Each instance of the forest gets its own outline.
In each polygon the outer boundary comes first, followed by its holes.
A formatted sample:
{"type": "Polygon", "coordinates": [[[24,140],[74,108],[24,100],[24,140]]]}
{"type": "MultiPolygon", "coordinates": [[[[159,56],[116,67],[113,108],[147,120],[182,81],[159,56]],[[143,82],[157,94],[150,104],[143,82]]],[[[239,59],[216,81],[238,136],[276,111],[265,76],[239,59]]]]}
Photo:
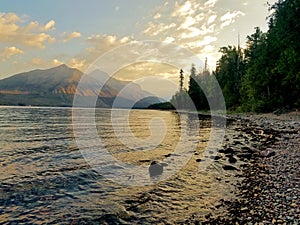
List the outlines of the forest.
{"type": "Polygon", "coordinates": [[[191,99],[197,110],[208,110],[209,106],[208,101],[212,98],[219,98],[215,94],[215,83],[211,81],[216,78],[224,96],[227,109],[234,112],[270,112],[280,109],[299,109],[300,105],[300,44],[299,40],[300,34],[300,0],[280,0],[276,3],[269,6],[270,15],[267,20],[268,24],[268,31],[263,33],[259,27],[255,27],[253,34],[248,35],[245,49],[238,46],[220,47],[221,57],[217,62],[215,71],[211,72],[207,69],[207,61],[202,71],[196,71],[195,65],[191,65],[188,88],[183,88],[183,70],[179,72],[180,87],[179,91],[174,95],[170,103],[164,103],[160,105],[152,106],[152,108],[172,108],[172,106],[186,109],[191,106],[185,99],[191,99]]]}

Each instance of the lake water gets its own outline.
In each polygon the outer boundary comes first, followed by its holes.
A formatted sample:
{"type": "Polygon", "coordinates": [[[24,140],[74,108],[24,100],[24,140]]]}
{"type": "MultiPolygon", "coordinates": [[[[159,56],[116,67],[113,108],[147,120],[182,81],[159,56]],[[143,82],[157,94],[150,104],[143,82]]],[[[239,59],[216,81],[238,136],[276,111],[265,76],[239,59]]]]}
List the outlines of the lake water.
{"type": "MultiPolygon", "coordinates": [[[[217,164],[212,163],[205,171],[199,171],[199,159],[204,160],[202,154],[209,138],[210,128],[210,121],[205,120],[199,121],[196,115],[182,115],[172,112],[137,110],[130,111],[128,122],[122,118],[129,112],[121,109],[114,116],[114,125],[111,121],[112,110],[97,109],[95,122],[98,134],[107,152],[120,162],[139,167],[147,168],[153,160],[164,161],[169,158],[176,161],[176,157],[181,158],[181,152],[173,154],[182,134],[181,130],[184,126],[192,130],[196,123],[200,128],[199,137],[186,134],[189,139],[180,145],[191,156],[184,166],[173,173],[165,179],[150,182],[152,178],[147,174],[133,186],[117,180],[109,179],[93,164],[84,158],[85,154],[89,149],[82,149],[75,139],[72,122],[72,109],[64,108],[9,107],[0,107],[0,224],[100,224],[144,224],[161,223],[165,224],[184,223],[185,220],[193,217],[200,218],[209,213],[216,213],[220,208],[215,206],[219,199],[230,199],[233,195],[233,187],[228,180],[229,175],[221,172],[217,164]],[[157,132],[164,131],[161,143],[153,145],[150,150],[143,147],[139,148],[140,144],[128,136],[128,123],[131,132],[137,138],[144,140],[157,132]],[[152,130],[148,129],[151,122],[152,130]],[[158,121],[152,118],[161,118],[158,121]],[[190,148],[196,146],[195,150],[190,148]]],[[[85,134],[90,133],[89,124],[81,123],[78,129],[85,134]]],[[[166,172],[173,170],[171,159],[164,168],[166,172]]],[[[82,108],[82,115],[89,115],[90,111],[82,108]]],[[[126,179],[136,179],[134,175],[126,179]]],[[[93,137],[89,142],[95,141],[93,137]]]]}

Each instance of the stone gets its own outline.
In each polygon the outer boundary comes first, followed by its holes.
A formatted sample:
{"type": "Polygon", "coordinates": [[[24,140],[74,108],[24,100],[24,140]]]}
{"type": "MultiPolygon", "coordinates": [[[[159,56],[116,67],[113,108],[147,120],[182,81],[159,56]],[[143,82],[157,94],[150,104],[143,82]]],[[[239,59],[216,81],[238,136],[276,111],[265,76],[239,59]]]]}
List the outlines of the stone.
{"type": "Polygon", "coordinates": [[[235,167],[230,165],[223,165],[223,169],[226,170],[240,170],[235,167]]]}
{"type": "Polygon", "coordinates": [[[226,154],[234,154],[234,150],[232,148],[228,148],[223,152],[226,154]]]}
{"type": "Polygon", "coordinates": [[[233,164],[237,162],[237,159],[235,157],[231,156],[229,156],[228,159],[229,163],[233,164]]]}
{"type": "Polygon", "coordinates": [[[268,149],[269,150],[262,151],[260,152],[260,156],[263,157],[268,158],[272,157],[276,155],[276,152],[274,150],[268,149]]]}
{"type": "Polygon", "coordinates": [[[250,160],[252,158],[252,154],[250,153],[240,153],[242,154],[238,154],[237,157],[240,158],[246,159],[250,160]]]}
{"type": "Polygon", "coordinates": [[[153,161],[149,167],[149,169],[148,169],[150,177],[155,177],[161,175],[163,172],[163,165],[160,163],[156,161],[153,161]]]}

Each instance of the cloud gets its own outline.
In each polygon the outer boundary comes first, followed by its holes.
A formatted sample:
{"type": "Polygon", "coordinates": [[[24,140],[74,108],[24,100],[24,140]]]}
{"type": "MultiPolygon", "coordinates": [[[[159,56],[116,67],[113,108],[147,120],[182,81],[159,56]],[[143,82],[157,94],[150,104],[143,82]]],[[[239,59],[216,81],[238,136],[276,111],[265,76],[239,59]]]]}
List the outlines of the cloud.
{"type": "Polygon", "coordinates": [[[221,28],[223,28],[230,25],[231,24],[235,22],[235,18],[237,18],[239,16],[245,16],[245,13],[244,13],[240,11],[236,11],[232,12],[228,12],[223,15],[220,19],[221,22],[222,20],[221,28]]]}
{"type": "Polygon", "coordinates": [[[169,43],[171,43],[175,41],[175,38],[171,37],[167,37],[164,41],[164,42],[169,43]]]}
{"type": "Polygon", "coordinates": [[[148,35],[151,36],[156,36],[162,33],[163,32],[175,27],[176,27],[176,24],[174,23],[168,24],[162,23],[154,24],[153,22],[149,22],[148,25],[148,26],[144,31],[143,33],[148,35]]]}
{"type": "Polygon", "coordinates": [[[42,29],[43,31],[47,31],[53,29],[54,29],[55,23],[55,22],[56,21],[52,20],[50,21],[46,24],[45,25],[42,29]]]}
{"type": "Polygon", "coordinates": [[[166,64],[155,63],[149,62],[138,62],[140,63],[135,63],[128,66],[124,68],[117,72],[114,76],[119,79],[127,81],[133,81],[131,80],[146,78],[150,76],[156,76],[164,79],[168,79],[175,80],[177,83],[178,75],[178,69],[166,64]]]}
{"type": "Polygon", "coordinates": [[[82,36],[81,33],[77,32],[68,33],[64,32],[63,35],[64,39],[63,40],[64,43],[76,38],[80,38],[82,36]]]}
{"type": "Polygon", "coordinates": [[[35,68],[49,68],[61,65],[61,64],[65,64],[65,62],[60,60],[56,58],[48,60],[47,58],[47,60],[42,58],[36,57],[34,57],[34,59],[33,57],[29,63],[26,63],[32,67],[33,66],[35,68]]]}
{"type": "Polygon", "coordinates": [[[64,64],[64,62],[57,59],[53,59],[52,61],[52,65],[57,66],[63,64],[64,64]]]}
{"type": "Polygon", "coordinates": [[[156,19],[157,19],[161,18],[161,14],[160,13],[156,13],[153,18],[156,19]]]}
{"type": "Polygon", "coordinates": [[[71,58],[67,63],[71,68],[76,68],[80,70],[84,70],[85,69],[87,65],[85,64],[87,64],[86,60],[82,59],[75,58],[71,58]]]}
{"type": "Polygon", "coordinates": [[[2,61],[5,61],[11,58],[12,56],[20,54],[24,54],[24,51],[14,46],[10,46],[12,47],[7,47],[3,49],[0,53],[0,55],[2,59],[2,61]]]}
{"type": "Polygon", "coordinates": [[[208,0],[208,1],[204,3],[204,6],[209,8],[210,7],[214,7],[218,0],[208,0]]]}
{"type": "Polygon", "coordinates": [[[211,36],[206,36],[201,40],[193,42],[189,42],[187,45],[193,49],[193,48],[197,48],[205,46],[210,44],[216,41],[217,41],[217,37],[211,36]]]}
{"type": "Polygon", "coordinates": [[[180,16],[180,17],[194,14],[195,12],[195,10],[193,9],[195,5],[193,5],[191,1],[187,1],[185,2],[181,5],[176,2],[175,6],[175,10],[174,11],[172,14],[173,17],[177,17],[180,16]]]}
{"type": "Polygon", "coordinates": [[[207,21],[208,24],[210,24],[214,22],[215,22],[215,21],[217,17],[217,15],[213,15],[209,17],[207,21]]]}
{"type": "Polygon", "coordinates": [[[56,58],[55,58],[51,60],[46,60],[42,58],[40,58],[36,57],[31,59],[30,63],[27,64],[32,65],[36,68],[48,68],[58,66],[62,64],[67,64],[69,67],[74,68],[81,70],[85,69],[86,63],[86,61],[75,57],[70,59],[65,62],[66,61],[62,61],[56,58]]]}
{"type": "Polygon", "coordinates": [[[95,53],[99,54],[100,53],[102,54],[111,49],[121,45],[124,44],[128,43],[132,40],[130,37],[126,36],[121,38],[117,38],[117,36],[113,35],[106,35],[96,34],[98,35],[93,35],[89,37],[88,37],[86,41],[91,44],[92,44],[92,47],[87,50],[91,53],[95,53]]]}
{"type": "Polygon", "coordinates": [[[206,25],[202,25],[200,29],[195,27],[192,27],[187,30],[187,31],[182,33],[181,36],[182,39],[187,39],[196,38],[201,36],[206,35],[210,33],[213,33],[215,29],[215,24],[214,24],[207,27],[206,25]]]}
{"type": "Polygon", "coordinates": [[[115,10],[117,13],[120,9],[120,7],[119,6],[115,6],[115,10]]]}
{"type": "Polygon", "coordinates": [[[192,16],[187,16],[185,20],[180,26],[178,29],[188,29],[193,25],[197,22],[196,21],[195,18],[191,17],[192,16]]]}
{"type": "Polygon", "coordinates": [[[86,48],[84,52],[75,56],[68,60],[66,60],[66,64],[70,66],[71,67],[76,68],[82,71],[85,71],[91,63],[95,61],[97,58],[110,50],[122,45],[129,43],[133,41],[132,37],[126,36],[120,38],[114,35],[98,34],[94,34],[96,35],[92,35],[85,39],[85,40],[90,46],[91,47],[86,48]]]}
{"type": "Polygon", "coordinates": [[[31,22],[26,26],[19,16],[13,13],[0,13],[0,43],[16,45],[26,47],[38,48],[43,49],[46,43],[52,43],[56,41],[56,39],[50,35],[45,32],[54,28],[55,23],[54,19],[50,21],[43,26],[42,26],[37,22],[31,22]]]}

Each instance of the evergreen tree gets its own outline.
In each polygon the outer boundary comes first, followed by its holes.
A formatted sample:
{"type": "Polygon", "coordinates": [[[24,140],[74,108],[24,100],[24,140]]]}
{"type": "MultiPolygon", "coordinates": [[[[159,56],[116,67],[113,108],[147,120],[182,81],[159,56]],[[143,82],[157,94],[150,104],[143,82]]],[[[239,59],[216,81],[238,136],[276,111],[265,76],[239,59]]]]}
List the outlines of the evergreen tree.
{"type": "Polygon", "coordinates": [[[240,91],[242,78],[244,74],[245,66],[243,55],[241,49],[235,47],[229,46],[227,47],[223,47],[219,50],[222,54],[221,58],[218,60],[215,75],[222,89],[223,93],[226,103],[227,108],[235,109],[240,106],[241,100],[241,96],[240,91]]]}

